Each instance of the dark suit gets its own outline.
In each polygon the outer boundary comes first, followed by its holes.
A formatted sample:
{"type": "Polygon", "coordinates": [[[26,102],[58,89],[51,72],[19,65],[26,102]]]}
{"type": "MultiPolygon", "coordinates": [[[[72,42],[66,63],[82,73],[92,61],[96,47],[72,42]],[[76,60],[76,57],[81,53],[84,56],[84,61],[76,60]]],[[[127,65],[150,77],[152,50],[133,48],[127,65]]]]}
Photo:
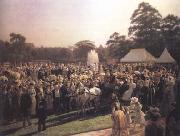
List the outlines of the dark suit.
{"type": "Polygon", "coordinates": [[[20,102],[21,111],[23,116],[23,126],[25,126],[26,120],[30,126],[31,123],[30,120],[30,110],[32,103],[30,95],[27,93],[23,93],[25,94],[22,94],[20,102]]]}
{"type": "Polygon", "coordinates": [[[145,128],[145,136],[165,136],[165,128],[160,124],[159,124],[158,120],[157,122],[149,121],[147,126],[145,128]]]}
{"type": "Polygon", "coordinates": [[[38,131],[39,131],[43,130],[41,128],[42,125],[44,131],[46,129],[45,122],[45,121],[47,117],[47,104],[45,100],[46,99],[41,99],[38,104],[37,114],[38,120],[38,131]]]}

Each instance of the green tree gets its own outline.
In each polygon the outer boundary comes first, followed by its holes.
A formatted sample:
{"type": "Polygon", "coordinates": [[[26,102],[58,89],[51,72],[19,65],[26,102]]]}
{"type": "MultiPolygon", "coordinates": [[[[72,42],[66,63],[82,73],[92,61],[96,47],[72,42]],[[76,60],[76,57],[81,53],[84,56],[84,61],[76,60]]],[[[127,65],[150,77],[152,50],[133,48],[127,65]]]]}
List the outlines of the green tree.
{"type": "Polygon", "coordinates": [[[6,44],[4,41],[0,40],[0,62],[4,62],[6,58],[7,53],[5,52],[7,51],[6,44]]]}
{"type": "Polygon", "coordinates": [[[164,45],[168,48],[173,57],[179,62],[180,62],[180,53],[179,55],[180,49],[180,18],[178,16],[172,15],[167,15],[162,21],[161,28],[162,26],[162,31],[163,41],[164,45]]]}
{"type": "Polygon", "coordinates": [[[34,59],[39,60],[51,60],[53,62],[70,62],[72,59],[72,51],[68,48],[57,47],[55,48],[45,47],[47,48],[42,47],[40,48],[35,48],[35,52],[34,59]]]}
{"type": "Polygon", "coordinates": [[[128,32],[129,37],[133,39],[136,47],[142,47],[148,49],[152,54],[156,56],[160,55],[161,52],[163,47],[161,47],[162,43],[161,44],[162,39],[161,32],[161,23],[162,17],[158,10],[154,8],[148,3],[143,2],[139,4],[138,9],[135,10],[130,19],[131,19],[131,24],[129,28],[129,34],[128,32]]]}
{"type": "Polygon", "coordinates": [[[10,42],[7,43],[7,60],[11,62],[17,63],[25,61],[28,61],[33,58],[32,54],[34,46],[32,43],[25,43],[26,39],[23,35],[19,34],[11,33],[10,36],[10,42]]]}
{"type": "Polygon", "coordinates": [[[106,48],[101,45],[97,48],[96,47],[97,54],[98,52],[99,61],[102,62],[106,62],[106,61],[108,57],[107,51],[108,51],[106,48]]]}
{"type": "Polygon", "coordinates": [[[76,59],[76,60],[84,62],[86,62],[87,58],[87,55],[90,50],[95,49],[95,45],[94,42],[87,40],[82,40],[84,41],[80,41],[76,43],[74,47],[74,51],[73,52],[76,59]]]}
{"type": "Polygon", "coordinates": [[[24,44],[26,40],[26,38],[20,34],[10,33],[10,42],[11,44],[15,44],[19,46],[25,45],[24,44]]]}
{"type": "Polygon", "coordinates": [[[118,58],[118,59],[122,57],[128,52],[130,48],[132,43],[131,41],[127,39],[125,35],[120,35],[119,33],[115,32],[110,36],[110,37],[106,44],[107,45],[108,55],[111,58],[118,58]]]}

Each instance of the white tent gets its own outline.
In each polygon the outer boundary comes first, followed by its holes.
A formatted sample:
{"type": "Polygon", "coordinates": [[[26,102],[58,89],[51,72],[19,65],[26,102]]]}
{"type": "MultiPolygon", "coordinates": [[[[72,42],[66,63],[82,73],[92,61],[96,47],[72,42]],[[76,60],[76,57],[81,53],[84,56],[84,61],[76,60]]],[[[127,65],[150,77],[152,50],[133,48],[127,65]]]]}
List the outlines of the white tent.
{"type": "Polygon", "coordinates": [[[155,60],[156,60],[154,56],[152,55],[147,51],[145,50],[147,49],[141,48],[137,49],[131,49],[128,54],[127,54],[119,61],[122,62],[155,62],[155,60]]]}
{"type": "Polygon", "coordinates": [[[175,63],[175,60],[174,59],[170,54],[167,49],[166,47],[159,58],[157,58],[156,62],[159,63],[175,63]]]}

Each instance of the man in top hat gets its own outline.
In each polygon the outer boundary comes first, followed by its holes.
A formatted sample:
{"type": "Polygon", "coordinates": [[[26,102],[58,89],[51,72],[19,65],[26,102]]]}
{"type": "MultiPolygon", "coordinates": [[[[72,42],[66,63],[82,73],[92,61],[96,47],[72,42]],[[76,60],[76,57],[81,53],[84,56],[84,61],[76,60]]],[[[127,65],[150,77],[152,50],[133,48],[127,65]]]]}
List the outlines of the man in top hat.
{"type": "Polygon", "coordinates": [[[23,117],[23,125],[25,128],[26,124],[26,120],[28,123],[28,125],[31,125],[30,118],[30,111],[32,104],[31,97],[29,93],[28,92],[27,88],[23,88],[23,92],[20,100],[20,104],[21,110],[23,117]]]}
{"type": "Polygon", "coordinates": [[[39,95],[39,100],[37,110],[38,124],[38,131],[45,130],[46,128],[45,124],[47,116],[47,104],[41,92],[39,95]]]}

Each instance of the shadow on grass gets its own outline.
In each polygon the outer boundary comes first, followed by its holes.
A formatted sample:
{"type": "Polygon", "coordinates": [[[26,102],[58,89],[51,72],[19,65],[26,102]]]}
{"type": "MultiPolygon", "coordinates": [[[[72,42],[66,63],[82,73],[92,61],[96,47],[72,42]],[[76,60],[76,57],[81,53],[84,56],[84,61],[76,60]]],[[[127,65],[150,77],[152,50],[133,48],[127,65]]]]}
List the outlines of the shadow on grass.
{"type": "MultiPolygon", "coordinates": [[[[72,121],[78,120],[82,121],[94,118],[98,116],[108,115],[106,114],[111,113],[108,110],[103,108],[99,112],[95,113],[94,114],[94,110],[92,109],[87,112],[86,116],[78,115],[77,117],[77,111],[72,111],[68,113],[61,114],[49,119],[47,119],[46,123],[46,127],[49,128],[60,125],[71,122],[72,121]]],[[[5,136],[5,135],[9,135],[14,133],[18,130],[22,128],[23,127],[17,127],[15,128],[11,128],[0,133],[0,135],[5,136]]],[[[22,136],[26,136],[37,135],[35,134],[41,135],[41,134],[37,132],[39,131],[36,131],[32,130],[31,132],[24,134],[20,135],[22,136]]],[[[37,128],[37,121],[35,124],[37,128]]],[[[32,128],[27,128],[30,129],[32,128]]]]}
{"type": "Polygon", "coordinates": [[[35,132],[31,132],[27,134],[23,134],[19,136],[30,136],[34,135],[38,133],[38,131],[33,131],[35,132]]]}
{"type": "Polygon", "coordinates": [[[91,109],[88,111],[87,112],[85,116],[79,115],[77,117],[77,112],[75,111],[68,113],[60,115],[52,119],[47,120],[47,123],[50,123],[49,125],[46,126],[49,127],[53,127],[59,125],[60,125],[73,121],[78,120],[82,121],[95,118],[95,117],[100,116],[106,115],[110,113],[110,111],[105,108],[107,107],[103,108],[99,111],[95,113],[94,110],[95,109],[91,109]],[[52,122],[56,122],[54,123],[51,124],[51,121],[52,122]]]}
{"type": "Polygon", "coordinates": [[[94,114],[91,112],[90,112],[86,114],[86,117],[79,116],[78,114],[78,117],[76,113],[70,114],[66,114],[58,116],[52,119],[50,119],[46,122],[50,123],[46,125],[48,126],[46,127],[52,127],[60,125],[71,122],[72,121],[79,120],[83,120],[81,121],[96,117],[100,114],[94,114]]]}
{"type": "Polygon", "coordinates": [[[18,128],[13,128],[6,130],[0,132],[0,134],[1,136],[5,136],[16,132],[17,131],[23,127],[16,127],[18,128]]]}

